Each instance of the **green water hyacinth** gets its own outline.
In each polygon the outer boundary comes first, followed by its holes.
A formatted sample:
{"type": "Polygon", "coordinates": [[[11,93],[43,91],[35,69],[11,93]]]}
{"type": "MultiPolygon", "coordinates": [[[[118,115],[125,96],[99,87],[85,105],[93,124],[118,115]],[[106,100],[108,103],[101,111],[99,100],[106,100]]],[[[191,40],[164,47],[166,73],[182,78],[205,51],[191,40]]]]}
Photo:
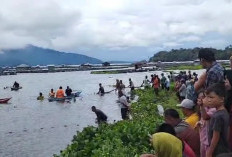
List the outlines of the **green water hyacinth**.
{"type": "MultiPolygon", "coordinates": [[[[132,120],[119,121],[113,124],[101,124],[98,128],[92,126],[84,128],[82,132],[77,132],[77,135],[73,136],[72,144],[67,146],[67,148],[58,155],[54,155],[54,157],[139,157],[140,154],[145,153],[154,153],[153,147],[151,145],[149,139],[149,134],[153,134],[158,125],[160,125],[163,121],[163,117],[158,114],[157,105],[160,104],[165,108],[176,108],[174,105],[178,103],[174,91],[172,90],[168,92],[166,91],[160,91],[158,98],[155,95],[152,88],[149,89],[143,90],[142,89],[136,90],[136,95],[139,95],[139,100],[131,105],[131,114],[133,118],[132,120]]],[[[173,89],[173,84],[171,85],[172,89],[173,89]]]]}

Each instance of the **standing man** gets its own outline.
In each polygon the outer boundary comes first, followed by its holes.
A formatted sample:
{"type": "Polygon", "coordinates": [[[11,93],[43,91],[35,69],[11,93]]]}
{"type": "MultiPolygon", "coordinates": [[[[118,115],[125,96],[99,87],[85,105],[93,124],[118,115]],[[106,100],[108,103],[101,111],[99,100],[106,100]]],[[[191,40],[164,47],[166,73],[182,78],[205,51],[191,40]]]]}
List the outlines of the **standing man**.
{"type": "Polygon", "coordinates": [[[161,86],[163,90],[166,86],[165,87],[166,78],[162,72],[161,77],[161,86]]]}
{"type": "Polygon", "coordinates": [[[128,102],[127,98],[123,93],[121,90],[118,92],[119,97],[119,101],[121,109],[121,115],[123,120],[129,119],[129,108],[130,106],[128,102]]]}
{"type": "Polygon", "coordinates": [[[168,77],[165,82],[165,87],[168,92],[170,89],[170,75],[168,75],[168,77]]]}
{"type": "Polygon", "coordinates": [[[155,75],[154,78],[153,86],[155,94],[158,96],[159,94],[160,81],[159,80],[158,75],[155,75]]]}
{"type": "Polygon", "coordinates": [[[134,84],[131,79],[130,77],[129,80],[129,86],[131,89],[132,92],[134,89],[134,84]]]}
{"type": "Polygon", "coordinates": [[[104,122],[106,123],[107,121],[107,117],[104,112],[98,109],[94,106],[92,106],[92,111],[95,112],[96,116],[97,116],[96,121],[99,125],[101,123],[104,122]]]}
{"type": "Polygon", "coordinates": [[[145,76],[145,78],[141,86],[142,87],[143,85],[145,89],[148,89],[150,86],[150,81],[149,81],[147,76],[145,76]]]}
{"type": "Polygon", "coordinates": [[[204,83],[204,87],[205,89],[211,85],[215,83],[221,82],[224,81],[224,69],[220,64],[216,62],[215,56],[211,49],[207,48],[202,48],[204,49],[200,49],[198,56],[198,57],[200,61],[200,65],[201,63],[202,67],[206,69],[206,74],[204,83]]]}

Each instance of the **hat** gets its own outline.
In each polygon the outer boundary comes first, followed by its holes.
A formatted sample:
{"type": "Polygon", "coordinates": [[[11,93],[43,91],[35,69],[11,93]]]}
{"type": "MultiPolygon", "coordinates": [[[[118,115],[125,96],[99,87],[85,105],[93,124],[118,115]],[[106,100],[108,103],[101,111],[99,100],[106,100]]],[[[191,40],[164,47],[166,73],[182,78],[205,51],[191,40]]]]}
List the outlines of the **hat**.
{"type": "Polygon", "coordinates": [[[179,107],[181,107],[189,109],[193,109],[193,108],[195,105],[193,101],[189,99],[184,99],[181,103],[181,104],[176,105],[179,107]]]}

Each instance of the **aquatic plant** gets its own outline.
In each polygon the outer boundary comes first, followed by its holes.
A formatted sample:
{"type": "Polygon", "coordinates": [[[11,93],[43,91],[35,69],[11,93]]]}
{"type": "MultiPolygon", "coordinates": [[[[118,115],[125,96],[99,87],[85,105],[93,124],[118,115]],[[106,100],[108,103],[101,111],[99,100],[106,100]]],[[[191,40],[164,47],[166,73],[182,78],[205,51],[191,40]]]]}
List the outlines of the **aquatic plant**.
{"type": "Polygon", "coordinates": [[[155,96],[152,88],[148,89],[140,89],[136,90],[136,94],[140,97],[138,101],[132,104],[130,113],[134,119],[130,120],[119,121],[113,124],[101,124],[98,128],[92,126],[84,128],[83,131],[79,132],[73,137],[72,144],[68,145],[66,149],[62,151],[59,155],[54,155],[54,157],[119,157],[136,157],[143,153],[153,153],[153,149],[149,141],[149,134],[153,134],[157,126],[163,122],[163,117],[158,114],[157,105],[160,104],[165,108],[176,108],[177,100],[174,90],[168,91],[160,91],[159,96],[155,96]]]}

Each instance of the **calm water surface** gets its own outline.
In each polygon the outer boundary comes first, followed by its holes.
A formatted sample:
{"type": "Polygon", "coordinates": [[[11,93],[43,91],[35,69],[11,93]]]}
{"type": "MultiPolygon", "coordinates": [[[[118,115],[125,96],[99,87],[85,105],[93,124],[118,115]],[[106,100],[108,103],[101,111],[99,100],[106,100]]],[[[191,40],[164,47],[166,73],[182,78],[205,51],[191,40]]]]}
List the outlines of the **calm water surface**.
{"type": "MultiPolygon", "coordinates": [[[[54,154],[59,154],[59,151],[66,148],[67,144],[70,144],[74,134],[75,135],[77,130],[81,130],[88,125],[97,125],[94,123],[96,116],[91,110],[91,106],[94,105],[105,112],[108,116],[110,122],[117,120],[121,120],[120,108],[116,102],[118,96],[113,92],[102,97],[94,94],[98,91],[98,83],[102,83],[106,91],[110,91],[114,88],[111,85],[115,84],[115,79],[121,79],[127,87],[129,84],[128,79],[131,78],[134,82],[135,86],[140,86],[145,75],[151,76],[151,72],[141,73],[135,73],[111,75],[91,75],[90,72],[67,72],[65,73],[26,74],[20,74],[13,76],[0,76],[0,98],[8,97],[12,97],[9,104],[0,104],[0,156],[3,157],[48,157],[54,154]],[[80,98],[78,98],[76,102],[65,103],[49,102],[45,99],[44,101],[37,101],[36,98],[41,91],[46,98],[51,88],[56,90],[60,85],[64,87],[69,86],[73,89],[83,91],[80,98]],[[18,81],[23,88],[18,91],[10,91],[10,89],[3,90],[3,87],[12,85],[14,81],[18,81]]],[[[159,74],[162,72],[157,72],[155,73],[159,74]]]]}

